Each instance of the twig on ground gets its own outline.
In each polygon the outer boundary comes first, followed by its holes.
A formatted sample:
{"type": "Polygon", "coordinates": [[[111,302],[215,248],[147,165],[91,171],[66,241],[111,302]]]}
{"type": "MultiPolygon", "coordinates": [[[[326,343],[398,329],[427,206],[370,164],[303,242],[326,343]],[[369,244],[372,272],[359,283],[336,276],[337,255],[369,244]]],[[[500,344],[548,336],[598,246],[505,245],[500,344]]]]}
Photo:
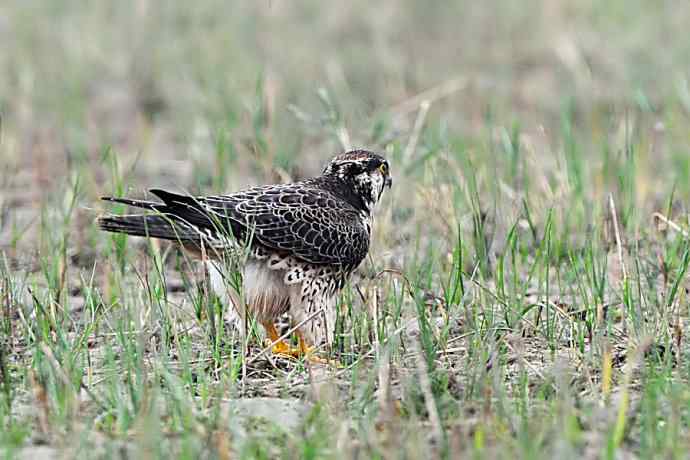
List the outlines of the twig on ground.
{"type": "Polygon", "coordinates": [[[627,283],[627,272],[623,258],[622,246],[619,228],[616,209],[612,193],[609,196],[609,201],[613,222],[618,255],[619,261],[623,275],[623,279],[624,283],[627,283]]]}
{"type": "Polygon", "coordinates": [[[676,223],[667,218],[662,214],[658,212],[653,213],[653,218],[660,220],[676,231],[682,234],[686,238],[690,238],[690,234],[676,223]]]}

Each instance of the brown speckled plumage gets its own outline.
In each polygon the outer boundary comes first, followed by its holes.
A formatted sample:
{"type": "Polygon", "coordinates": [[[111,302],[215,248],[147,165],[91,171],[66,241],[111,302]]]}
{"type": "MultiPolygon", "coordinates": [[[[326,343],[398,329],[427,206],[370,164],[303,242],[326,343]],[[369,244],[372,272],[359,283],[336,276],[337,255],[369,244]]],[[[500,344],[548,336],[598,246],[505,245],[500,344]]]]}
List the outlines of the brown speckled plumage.
{"type": "MultiPolygon", "coordinates": [[[[319,308],[324,307],[326,325],[319,316],[302,331],[312,345],[332,340],[335,314],[335,297],[353,271],[363,260],[369,249],[373,207],[380,198],[385,187],[391,184],[387,161],[379,155],[365,150],[356,150],[336,156],[319,176],[294,183],[255,187],[227,195],[193,197],[160,190],[150,190],[161,202],[106,197],[104,199],[151,211],[147,214],[99,217],[98,223],[102,230],[177,241],[186,247],[193,247],[211,256],[246,245],[251,249],[244,271],[244,289],[249,311],[265,324],[273,322],[288,310],[294,322],[301,321],[319,308]]],[[[238,306],[240,317],[244,316],[244,310],[238,306]]]]}

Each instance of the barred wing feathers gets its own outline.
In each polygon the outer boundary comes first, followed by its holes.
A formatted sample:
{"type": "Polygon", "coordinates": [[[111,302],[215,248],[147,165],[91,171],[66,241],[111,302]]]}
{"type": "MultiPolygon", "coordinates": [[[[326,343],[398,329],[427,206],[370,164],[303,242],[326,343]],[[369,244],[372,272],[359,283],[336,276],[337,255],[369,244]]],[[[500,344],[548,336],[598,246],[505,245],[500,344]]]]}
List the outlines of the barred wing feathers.
{"type": "MultiPolygon", "coordinates": [[[[346,201],[306,181],[291,184],[257,187],[229,195],[193,197],[155,189],[150,192],[161,199],[164,203],[113,198],[105,199],[155,211],[176,222],[178,227],[194,230],[203,234],[220,238],[228,234],[240,241],[251,238],[252,242],[273,250],[288,254],[309,263],[341,265],[348,268],[354,268],[365,258],[369,245],[369,229],[356,209],[346,201]]],[[[103,218],[108,219],[109,227],[101,225],[105,230],[118,231],[112,222],[118,216],[103,218]]],[[[166,237],[149,234],[154,237],[166,237]]]]}

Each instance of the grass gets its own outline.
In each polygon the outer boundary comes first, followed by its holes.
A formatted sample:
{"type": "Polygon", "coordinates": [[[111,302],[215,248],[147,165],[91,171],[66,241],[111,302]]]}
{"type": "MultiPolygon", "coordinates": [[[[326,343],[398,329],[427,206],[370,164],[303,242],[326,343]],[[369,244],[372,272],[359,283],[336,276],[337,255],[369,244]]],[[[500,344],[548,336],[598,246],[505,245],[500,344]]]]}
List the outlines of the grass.
{"type": "Polygon", "coordinates": [[[355,2],[350,12],[339,12],[318,2],[235,4],[202,0],[193,9],[182,3],[135,1],[96,5],[7,2],[0,6],[0,115],[0,451],[6,456],[246,458],[416,458],[439,457],[508,458],[684,458],[689,446],[690,388],[687,345],[690,173],[687,43],[669,38],[683,35],[690,21],[686,7],[641,2],[529,2],[530,9],[508,2],[452,2],[437,7],[414,2],[355,2]],[[371,254],[341,296],[337,338],[332,354],[344,367],[327,369],[258,354],[263,347],[256,335],[244,343],[224,321],[224,305],[210,291],[201,266],[168,245],[98,232],[92,221],[102,208],[99,195],[139,194],[152,186],[211,193],[316,174],[331,155],[351,145],[378,149],[389,157],[395,182],[376,216],[371,254]]]}

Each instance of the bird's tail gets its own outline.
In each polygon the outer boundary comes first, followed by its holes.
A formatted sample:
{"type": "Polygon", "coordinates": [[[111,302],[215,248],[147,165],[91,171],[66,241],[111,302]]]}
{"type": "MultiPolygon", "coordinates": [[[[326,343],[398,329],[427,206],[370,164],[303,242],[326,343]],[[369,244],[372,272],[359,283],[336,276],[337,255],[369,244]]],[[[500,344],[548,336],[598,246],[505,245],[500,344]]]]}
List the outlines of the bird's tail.
{"type": "Polygon", "coordinates": [[[102,216],[97,219],[97,223],[101,230],[116,233],[122,233],[130,235],[156,238],[176,241],[185,244],[193,243],[198,245],[201,240],[201,235],[197,229],[171,216],[150,214],[152,215],[137,214],[133,215],[124,215],[118,216],[110,215],[102,216]]]}
{"type": "Polygon", "coordinates": [[[216,217],[209,214],[194,197],[153,189],[149,191],[162,200],[162,202],[134,199],[111,197],[102,197],[101,200],[124,204],[131,207],[138,208],[151,211],[147,214],[111,215],[100,216],[96,222],[103,231],[170,240],[176,241],[185,245],[193,244],[199,247],[226,247],[230,239],[231,231],[216,217]]]}

